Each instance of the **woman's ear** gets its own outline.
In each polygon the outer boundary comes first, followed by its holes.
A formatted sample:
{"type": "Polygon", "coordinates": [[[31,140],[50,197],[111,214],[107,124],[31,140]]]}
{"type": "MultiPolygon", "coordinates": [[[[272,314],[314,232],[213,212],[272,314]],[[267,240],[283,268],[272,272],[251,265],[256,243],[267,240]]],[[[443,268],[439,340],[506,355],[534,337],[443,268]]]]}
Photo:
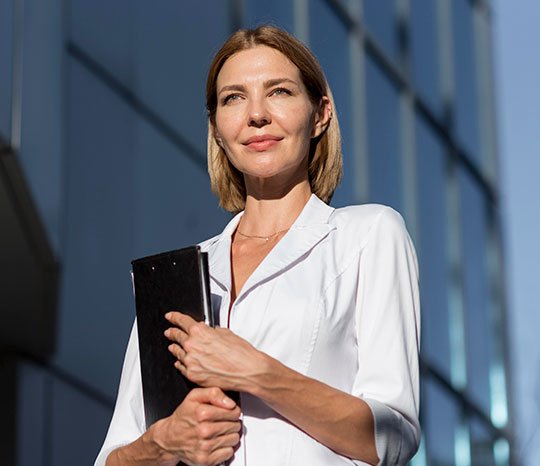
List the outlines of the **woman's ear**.
{"type": "Polygon", "coordinates": [[[314,115],[315,119],[313,128],[312,133],[312,138],[315,138],[321,135],[327,128],[333,116],[333,112],[332,105],[330,99],[326,96],[322,96],[319,107],[314,115]]]}
{"type": "Polygon", "coordinates": [[[222,139],[214,125],[212,125],[212,130],[213,136],[217,144],[223,149],[223,146],[222,139]]]}

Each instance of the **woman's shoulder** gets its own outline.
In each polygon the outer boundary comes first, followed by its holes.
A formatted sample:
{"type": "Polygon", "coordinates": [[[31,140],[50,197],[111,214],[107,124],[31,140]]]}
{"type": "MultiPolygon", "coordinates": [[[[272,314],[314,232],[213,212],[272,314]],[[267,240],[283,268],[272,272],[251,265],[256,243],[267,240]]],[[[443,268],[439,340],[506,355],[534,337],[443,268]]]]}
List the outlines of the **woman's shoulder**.
{"type": "Polygon", "coordinates": [[[370,203],[370,204],[351,205],[335,209],[331,221],[338,229],[351,230],[357,233],[363,231],[368,232],[375,226],[400,230],[405,229],[404,221],[400,213],[389,206],[381,204],[370,203]]]}

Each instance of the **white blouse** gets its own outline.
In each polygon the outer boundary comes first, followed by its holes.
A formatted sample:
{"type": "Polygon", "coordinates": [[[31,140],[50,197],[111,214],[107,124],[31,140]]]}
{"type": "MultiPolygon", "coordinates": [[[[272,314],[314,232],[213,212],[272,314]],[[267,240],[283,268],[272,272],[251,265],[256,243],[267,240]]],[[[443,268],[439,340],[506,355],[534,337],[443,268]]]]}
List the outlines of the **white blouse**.
{"type": "MultiPolygon", "coordinates": [[[[294,224],[248,279],[233,305],[230,314],[230,329],[255,346],[294,370],[363,399],[371,408],[375,421],[376,446],[381,465],[404,465],[416,452],[420,436],[418,417],[419,399],[419,366],[420,319],[417,259],[401,216],[389,207],[374,204],[333,209],[313,194],[294,224]]],[[[365,465],[361,462],[337,454],[297,428],[258,399],[242,393],[241,402],[244,430],[240,446],[230,464],[234,466],[302,466],[365,465]]],[[[116,406],[106,439],[95,465],[102,466],[111,450],[139,438],[145,428],[136,326],[134,325],[127,348],[116,406]]],[[[227,324],[231,285],[230,259],[231,237],[241,217],[241,213],[232,219],[221,234],[200,244],[209,255],[213,309],[223,326],[227,324]]]]}

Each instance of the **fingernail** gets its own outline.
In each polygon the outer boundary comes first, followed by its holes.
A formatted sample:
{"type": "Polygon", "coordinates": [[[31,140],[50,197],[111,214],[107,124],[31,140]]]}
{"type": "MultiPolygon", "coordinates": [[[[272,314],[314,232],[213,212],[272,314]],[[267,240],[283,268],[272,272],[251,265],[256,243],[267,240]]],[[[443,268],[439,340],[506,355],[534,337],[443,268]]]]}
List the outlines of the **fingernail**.
{"type": "Polygon", "coordinates": [[[167,337],[171,336],[170,335],[170,329],[168,329],[164,331],[164,335],[167,337]]]}
{"type": "Polygon", "coordinates": [[[166,313],[164,317],[169,320],[170,320],[171,316],[172,316],[172,312],[167,312],[169,313],[166,313]]]}

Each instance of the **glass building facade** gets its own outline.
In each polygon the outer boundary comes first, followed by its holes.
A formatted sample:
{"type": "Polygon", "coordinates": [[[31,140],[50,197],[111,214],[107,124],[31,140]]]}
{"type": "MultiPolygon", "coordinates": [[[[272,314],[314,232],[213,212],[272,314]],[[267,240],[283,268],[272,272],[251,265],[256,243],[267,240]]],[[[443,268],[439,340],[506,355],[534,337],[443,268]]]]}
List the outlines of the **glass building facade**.
{"type": "MultiPolygon", "coordinates": [[[[18,302],[26,319],[10,318],[9,332],[0,332],[0,361],[7,422],[0,462],[17,466],[91,464],[103,440],[113,408],[123,356],[135,312],[129,273],[132,258],[198,242],[219,232],[228,219],[211,193],[205,164],[206,124],[204,101],[205,75],[212,55],[233,29],[269,22],[280,25],[308,44],[319,58],[334,94],[343,137],[344,178],[332,202],[334,206],[368,202],[388,204],[402,213],[417,247],[420,265],[423,314],[422,353],[422,444],[412,466],[502,466],[514,464],[507,364],[506,315],[503,277],[491,39],[491,2],[487,0],[202,0],[196,2],[125,0],[0,0],[0,135],[2,151],[1,187],[7,189],[9,202],[0,204],[0,212],[13,242],[15,254],[0,253],[3,266],[44,244],[41,254],[28,268],[56,290],[50,305],[41,308],[18,302]],[[34,347],[23,338],[10,339],[8,334],[24,334],[26,325],[47,341],[34,347]],[[18,224],[7,212],[18,212],[18,224]],[[24,195],[30,200],[22,213],[24,195]]],[[[1,314],[7,317],[16,297],[2,304],[1,314]]]]}

